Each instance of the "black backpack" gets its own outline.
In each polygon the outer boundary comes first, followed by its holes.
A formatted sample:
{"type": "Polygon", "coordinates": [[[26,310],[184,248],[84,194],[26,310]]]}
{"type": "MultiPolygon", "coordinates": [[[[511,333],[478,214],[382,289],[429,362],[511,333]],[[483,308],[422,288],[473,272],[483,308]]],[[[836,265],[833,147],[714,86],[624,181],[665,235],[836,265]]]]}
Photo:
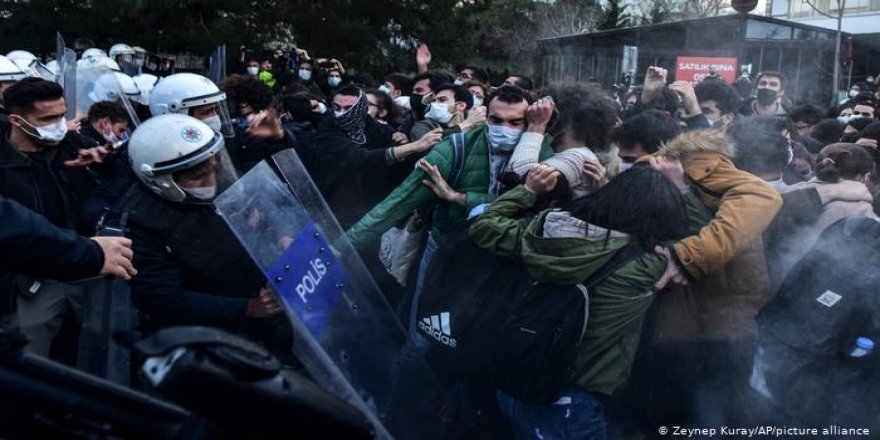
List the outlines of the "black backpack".
{"type": "Polygon", "coordinates": [[[640,254],[635,245],[629,244],[621,249],[604,265],[583,283],[571,286],[555,286],[535,283],[524,292],[507,319],[497,331],[495,355],[495,380],[497,389],[526,403],[537,405],[545,405],[555,402],[569,385],[572,377],[577,348],[582,339],[587,327],[589,312],[589,290],[640,254]]]}
{"type": "Polygon", "coordinates": [[[425,354],[427,363],[438,375],[450,377],[485,375],[491,374],[492,361],[491,350],[496,345],[497,333],[503,324],[519,294],[528,287],[530,280],[520,262],[495,255],[476,246],[468,236],[468,228],[464,227],[442,244],[436,252],[426,273],[425,284],[417,309],[417,331],[429,341],[430,345],[425,354]]]}

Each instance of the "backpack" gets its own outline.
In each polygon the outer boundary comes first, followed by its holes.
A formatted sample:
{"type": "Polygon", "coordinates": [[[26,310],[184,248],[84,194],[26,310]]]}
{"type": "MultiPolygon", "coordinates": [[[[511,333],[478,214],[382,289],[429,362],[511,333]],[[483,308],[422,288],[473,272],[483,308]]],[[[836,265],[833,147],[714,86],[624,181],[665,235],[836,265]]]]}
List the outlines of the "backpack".
{"type": "Polygon", "coordinates": [[[441,245],[436,252],[427,270],[424,289],[418,304],[416,330],[430,342],[424,354],[427,363],[439,376],[452,377],[487,375],[491,374],[492,360],[491,351],[495,345],[497,332],[510,312],[518,295],[528,287],[530,281],[526,272],[518,261],[498,256],[475,245],[468,235],[469,227],[465,226],[441,245]]]}
{"type": "Polygon", "coordinates": [[[570,286],[557,286],[535,283],[522,294],[509,316],[499,329],[495,352],[494,369],[496,388],[501,391],[528,404],[543,405],[554,403],[569,385],[572,378],[577,349],[587,328],[589,312],[589,290],[640,254],[634,244],[629,244],[622,248],[604,265],[583,283],[570,286]]]}

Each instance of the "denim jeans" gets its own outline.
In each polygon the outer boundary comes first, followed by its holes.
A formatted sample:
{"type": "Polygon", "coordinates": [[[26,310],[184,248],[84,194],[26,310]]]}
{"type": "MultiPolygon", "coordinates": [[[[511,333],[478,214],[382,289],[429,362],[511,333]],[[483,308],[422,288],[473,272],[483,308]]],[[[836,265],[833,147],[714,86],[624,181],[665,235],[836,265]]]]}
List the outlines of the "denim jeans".
{"type": "Polygon", "coordinates": [[[564,392],[562,397],[555,403],[548,405],[530,405],[498,391],[497,396],[501,412],[505,418],[509,422],[517,440],[537,439],[542,440],[604,440],[608,437],[603,405],[596,394],[586,392],[578,388],[572,387],[564,392]]]}

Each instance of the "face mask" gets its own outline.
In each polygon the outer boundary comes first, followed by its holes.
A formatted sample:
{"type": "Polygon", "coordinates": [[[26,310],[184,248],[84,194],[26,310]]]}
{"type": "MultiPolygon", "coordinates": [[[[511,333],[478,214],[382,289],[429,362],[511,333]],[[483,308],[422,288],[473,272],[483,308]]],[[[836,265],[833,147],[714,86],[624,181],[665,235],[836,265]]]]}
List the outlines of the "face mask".
{"type": "Polygon", "coordinates": [[[630,169],[634,166],[634,163],[630,163],[621,161],[619,167],[619,172],[622,173],[630,169]]]}
{"type": "Polygon", "coordinates": [[[384,85],[379,86],[378,89],[380,91],[389,95],[390,96],[392,92],[391,88],[390,88],[383,84],[384,85]]]}
{"type": "Polygon", "coordinates": [[[473,97],[473,107],[478,107],[483,105],[484,100],[476,95],[472,95],[473,97]]]}
{"type": "Polygon", "coordinates": [[[340,118],[346,114],[346,112],[344,111],[334,111],[334,114],[337,119],[340,118]]]}
{"type": "Polygon", "coordinates": [[[62,141],[66,135],[68,130],[66,118],[62,117],[58,122],[49,125],[38,127],[31,124],[23,118],[19,119],[25,124],[36,131],[36,133],[31,132],[22,128],[24,132],[31,136],[33,138],[39,143],[45,145],[52,146],[56,145],[62,141]]]}
{"type": "Polygon", "coordinates": [[[509,152],[513,150],[518,143],[524,130],[507,127],[502,125],[488,125],[488,138],[490,146],[494,151],[509,152]]]}
{"type": "Polygon", "coordinates": [[[801,177],[803,181],[809,181],[813,178],[813,174],[811,170],[807,170],[801,173],[801,177]]]}
{"type": "Polygon", "coordinates": [[[410,96],[401,96],[394,99],[394,104],[406,110],[411,110],[410,96]]]}
{"type": "Polygon", "coordinates": [[[454,115],[449,110],[449,104],[441,103],[432,103],[429,107],[426,117],[431,119],[442,124],[446,124],[451,120],[454,115]]]}
{"type": "Polygon", "coordinates": [[[257,67],[247,67],[247,73],[252,76],[257,76],[257,75],[259,72],[259,68],[257,67]]]}
{"type": "Polygon", "coordinates": [[[209,117],[202,120],[205,124],[209,126],[213,131],[217,132],[221,132],[222,126],[222,121],[219,115],[214,115],[209,117]]]}
{"type": "Polygon", "coordinates": [[[853,98],[857,96],[859,93],[859,91],[855,90],[850,90],[849,93],[849,97],[853,98]]]}
{"type": "Polygon", "coordinates": [[[341,77],[337,77],[333,76],[335,77],[330,77],[328,80],[328,84],[332,87],[336,87],[340,85],[342,80],[341,81],[341,77]]]}
{"type": "Polygon", "coordinates": [[[326,105],[323,103],[321,103],[319,102],[316,107],[315,112],[319,114],[323,114],[326,113],[327,109],[326,105]]]}
{"type": "Polygon", "coordinates": [[[102,133],[102,135],[107,142],[110,143],[112,148],[115,149],[117,148],[129,140],[129,136],[127,132],[123,132],[123,136],[121,138],[117,136],[112,130],[105,133],[102,133]]]}
{"type": "Polygon", "coordinates": [[[409,96],[410,106],[411,110],[416,113],[420,115],[424,115],[427,109],[426,105],[422,102],[424,95],[413,94],[409,96]]]}
{"type": "Polygon", "coordinates": [[[760,105],[767,106],[777,101],[778,96],[778,92],[774,90],[765,88],[757,89],[757,100],[760,105]]]}
{"type": "Polygon", "coordinates": [[[211,186],[200,187],[190,188],[182,188],[185,192],[194,198],[200,200],[210,200],[214,198],[216,194],[217,190],[216,184],[211,186]]]}
{"type": "Polygon", "coordinates": [[[845,125],[849,123],[852,119],[853,118],[850,114],[849,116],[838,116],[837,119],[840,122],[845,125]]]}
{"type": "Polygon", "coordinates": [[[300,79],[304,81],[308,81],[311,79],[312,75],[312,71],[307,69],[299,69],[298,74],[300,79]]]}
{"type": "Polygon", "coordinates": [[[464,81],[460,79],[456,79],[454,82],[454,85],[459,86],[464,84],[464,81]]]}

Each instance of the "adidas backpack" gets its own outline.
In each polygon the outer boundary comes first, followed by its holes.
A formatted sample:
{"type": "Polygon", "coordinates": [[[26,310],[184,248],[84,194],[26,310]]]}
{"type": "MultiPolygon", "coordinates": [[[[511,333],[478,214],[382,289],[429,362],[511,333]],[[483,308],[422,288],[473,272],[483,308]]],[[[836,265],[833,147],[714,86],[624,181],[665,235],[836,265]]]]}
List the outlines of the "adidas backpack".
{"type": "Polygon", "coordinates": [[[491,374],[492,350],[496,343],[496,335],[510,312],[516,299],[529,285],[529,277],[519,262],[495,255],[476,246],[471,240],[465,227],[441,245],[435,254],[426,273],[425,284],[417,309],[416,330],[428,340],[430,345],[425,354],[426,361],[438,375],[447,377],[491,374]]]}

